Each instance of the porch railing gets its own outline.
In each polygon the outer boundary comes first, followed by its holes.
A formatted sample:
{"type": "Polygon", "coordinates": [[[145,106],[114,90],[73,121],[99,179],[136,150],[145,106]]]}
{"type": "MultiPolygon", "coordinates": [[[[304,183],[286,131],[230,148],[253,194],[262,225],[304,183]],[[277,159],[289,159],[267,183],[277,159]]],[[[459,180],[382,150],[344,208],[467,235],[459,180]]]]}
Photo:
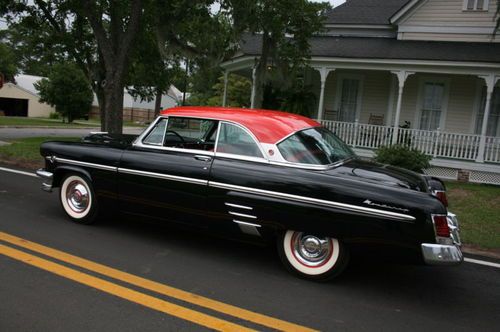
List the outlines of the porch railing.
{"type": "MultiPolygon", "coordinates": [[[[462,160],[476,160],[479,151],[481,135],[477,135],[453,133],[437,131],[430,131],[414,129],[399,128],[398,133],[397,143],[409,146],[434,157],[459,159],[462,160]]],[[[373,149],[386,145],[391,145],[395,128],[391,127],[366,124],[322,120],[321,123],[332,131],[349,145],[353,147],[373,149]]],[[[486,137],[486,143],[484,157],[484,161],[489,162],[500,163],[500,137],[486,137]]]]}

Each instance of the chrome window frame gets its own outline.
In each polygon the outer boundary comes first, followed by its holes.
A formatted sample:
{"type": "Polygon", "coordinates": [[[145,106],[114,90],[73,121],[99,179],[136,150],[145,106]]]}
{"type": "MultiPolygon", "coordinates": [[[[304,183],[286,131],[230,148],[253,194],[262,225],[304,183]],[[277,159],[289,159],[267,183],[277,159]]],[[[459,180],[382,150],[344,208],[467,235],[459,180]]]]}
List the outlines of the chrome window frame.
{"type": "Polygon", "coordinates": [[[219,156],[225,158],[236,159],[241,160],[258,162],[265,163],[269,163],[269,159],[267,158],[264,150],[263,149],[261,144],[252,132],[245,127],[237,123],[231,121],[223,120],[219,120],[219,125],[218,130],[215,147],[214,148],[215,156],[219,156]],[[256,145],[261,153],[261,157],[257,157],[237,154],[230,153],[216,152],[219,144],[220,134],[222,124],[234,125],[234,126],[238,127],[248,134],[256,145]]]}
{"type": "MultiPolygon", "coordinates": [[[[336,167],[340,166],[353,158],[347,158],[333,163],[321,165],[313,164],[308,164],[291,162],[285,159],[282,154],[280,150],[278,145],[283,142],[287,139],[294,135],[306,130],[317,128],[324,128],[330,130],[323,126],[313,126],[305,128],[296,131],[286,136],[278,141],[275,145],[277,151],[281,157],[283,161],[279,161],[271,162],[273,164],[283,164],[289,167],[308,169],[315,170],[325,170],[336,167]]],[[[354,157],[356,157],[356,155],[354,152],[354,157]]]]}
{"type": "Polygon", "coordinates": [[[308,170],[324,171],[332,168],[340,166],[350,159],[343,160],[327,165],[320,165],[296,163],[290,162],[284,159],[277,145],[290,137],[302,131],[323,126],[311,126],[295,131],[284,137],[274,144],[266,144],[273,147],[276,155],[272,158],[269,158],[265,150],[263,149],[262,144],[250,130],[244,126],[236,122],[228,120],[221,120],[216,118],[206,117],[180,116],[171,116],[176,117],[190,119],[200,119],[217,121],[218,125],[216,137],[216,141],[214,147],[214,151],[210,151],[190,149],[176,148],[154,145],[149,145],[142,142],[161,119],[167,119],[167,124],[166,129],[168,125],[168,120],[170,116],[160,115],[138,136],[132,144],[132,146],[137,147],[154,150],[166,151],[205,155],[213,157],[219,156],[223,158],[261,163],[277,166],[287,167],[308,170]],[[258,147],[261,152],[263,157],[253,157],[226,153],[216,152],[218,145],[220,132],[222,123],[226,123],[238,126],[250,135],[258,147]]]}

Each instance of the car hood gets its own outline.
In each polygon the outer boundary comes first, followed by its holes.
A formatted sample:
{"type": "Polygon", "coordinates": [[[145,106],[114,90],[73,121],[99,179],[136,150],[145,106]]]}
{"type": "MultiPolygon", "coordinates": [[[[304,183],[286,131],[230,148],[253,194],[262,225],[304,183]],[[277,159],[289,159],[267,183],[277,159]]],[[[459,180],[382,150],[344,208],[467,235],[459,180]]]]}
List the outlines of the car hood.
{"type": "Polygon", "coordinates": [[[337,176],[345,177],[350,179],[379,184],[386,186],[391,186],[410,189],[418,191],[427,192],[428,188],[425,178],[420,174],[401,168],[359,159],[352,159],[342,164],[342,165],[328,171],[328,172],[336,175],[337,176]]]}

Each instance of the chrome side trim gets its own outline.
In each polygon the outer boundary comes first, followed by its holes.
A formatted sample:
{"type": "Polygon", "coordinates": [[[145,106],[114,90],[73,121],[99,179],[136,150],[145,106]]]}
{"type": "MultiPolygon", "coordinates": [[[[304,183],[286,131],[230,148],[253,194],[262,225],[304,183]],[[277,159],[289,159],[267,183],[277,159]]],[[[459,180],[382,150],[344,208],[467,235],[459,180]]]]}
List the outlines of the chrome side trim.
{"type": "Polygon", "coordinates": [[[117,171],[117,167],[99,164],[92,163],[79,161],[68,159],[56,157],[52,158],[58,162],[66,164],[88,167],[104,170],[113,171],[117,171]]]}
{"type": "Polygon", "coordinates": [[[416,218],[410,215],[393,212],[371,208],[337,202],[324,200],[278,192],[239,186],[209,181],[209,186],[224,189],[254,194],[262,195],[274,198],[281,198],[304,203],[309,203],[317,205],[335,208],[375,216],[387,218],[395,220],[400,220],[406,222],[413,222],[416,218]]]}
{"type": "Polygon", "coordinates": [[[238,224],[246,225],[255,227],[259,227],[260,229],[261,225],[247,222],[244,222],[239,220],[233,219],[233,223],[234,222],[238,224]]]}
{"type": "Polygon", "coordinates": [[[185,177],[177,176],[166,174],[152,172],[142,171],[124,168],[118,168],[118,172],[120,173],[136,175],[162,179],[174,181],[194,184],[203,185],[208,185],[208,181],[199,179],[185,177]]]}
{"type": "Polygon", "coordinates": [[[460,264],[463,260],[463,255],[459,247],[454,245],[445,245],[424,243],[421,246],[422,253],[425,263],[431,265],[456,265],[460,264]]]}
{"type": "Polygon", "coordinates": [[[43,169],[39,169],[34,173],[38,176],[45,180],[52,180],[53,178],[53,173],[46,171],[43,169]]]}
{"type": "Polygon", "coordinates": [[[237,220],[233,220],[234,223],[238,224],[239,227],[242,232],[249,235],[257,236],[261,236],[261,235],[258,229],[259,227],[260,229],[261,225],[250,223],[244,222],[237,220]]]}
{"type": "Polygon", "coordinates": [[[253,208],[248,206],[239,205],[237,204],[229,203],[225,202],[227,203],[223,203],[227,206],[243,209],[249,210],[253,210],[253,208]]]}
{"type": "Polygon", "coordinates": [[[52,185],[53,177],[53,173],[46,171],[43,169],[38,169],[35,173],[36,173],[36,175],[44,180],[41,187],[43,191],[50,192],[52,192],[52,185]]]}
{"type": "Polygon", "coordinates": [[[257,219],[257,217],[252,215],[245,214],[229,211],[228,213],[232,215],[241,217],[253,219],[257,219]]]}

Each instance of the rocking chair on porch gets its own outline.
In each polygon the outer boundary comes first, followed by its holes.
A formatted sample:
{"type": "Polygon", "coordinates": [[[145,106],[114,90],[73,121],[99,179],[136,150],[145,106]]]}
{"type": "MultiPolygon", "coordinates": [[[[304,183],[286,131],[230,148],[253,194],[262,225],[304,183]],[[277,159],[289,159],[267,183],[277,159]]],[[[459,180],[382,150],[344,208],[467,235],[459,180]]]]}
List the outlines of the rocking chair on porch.
{"type": "Polygon", "coordinates": [[[382,114],[376,114],[370,113],[370,118],[369,116],[368,124],[373,125],[378,125],[380,126],[384,125],[384,115],[382,114]]]}

